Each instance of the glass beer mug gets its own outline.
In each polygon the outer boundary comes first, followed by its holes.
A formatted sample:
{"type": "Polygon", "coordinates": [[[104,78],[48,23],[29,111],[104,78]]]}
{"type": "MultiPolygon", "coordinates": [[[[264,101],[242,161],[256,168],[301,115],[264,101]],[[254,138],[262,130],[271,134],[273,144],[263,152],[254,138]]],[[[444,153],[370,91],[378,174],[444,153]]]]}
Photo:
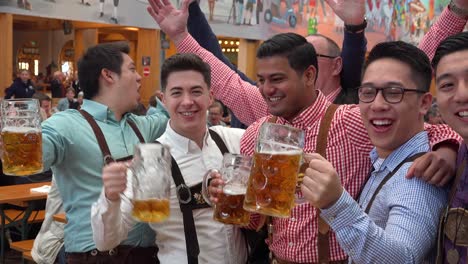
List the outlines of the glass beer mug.
{"type": "MultiPolygon", "coordinates": [[[[223,192],[219,196],[218,202],[214,207],[213,219],[225,224],[244,225],[248,225],[250,221],[250,212],[243,209],[243,204],[252,162],[252,158],[247,156],[226,153],[223,158],[223,162],[221,170],[219,171],[225,184],[221,187],[223,192]]],[[[203,193],[205,201],[210,201],[206,191],[208,187],[208,181],[212,172],[218,172],[218,170],[212,169],[204,176],[203,183],[203,193]]]]}
{"type": "Polygon", "coordinates": [[[161,222],[165,220],[169,217],[170,207],[170,184],[172,179],[171,172],[171,156],[168,147],[157,143],[149,143],[145,144],[139,144],[135,146],[134,158],[129,168],[128,172],[130,175],[129,180],[131,183],[133,195],[131,199],[133,206],[132,214],[133,218],[140,222],[155,223],[161,222]]]}
{"type": "Polygon", "coordinates": [[[300,129],[273,123],[264,123],[261,127],[256,143],[252,167],[244,203],[244,209],[249,211],[277,217],[282,217],[286,218],[290,216],[290,212],[296,202],[296,189],[298,174],[301,165],[304,143],[304,132],[300,129]]]}
{"type": "Polygon", "coordinates": [[[8,175],[17,176],[26,176],[38,173],[43,171],[42,154],[42,145],[41,122],[39,103],[37,99],[13,99],[11,100],[3,100],[1,103],[1,137],[3,144],[3,154],[2,158],[3,168],[3,172],[8,175]]]}

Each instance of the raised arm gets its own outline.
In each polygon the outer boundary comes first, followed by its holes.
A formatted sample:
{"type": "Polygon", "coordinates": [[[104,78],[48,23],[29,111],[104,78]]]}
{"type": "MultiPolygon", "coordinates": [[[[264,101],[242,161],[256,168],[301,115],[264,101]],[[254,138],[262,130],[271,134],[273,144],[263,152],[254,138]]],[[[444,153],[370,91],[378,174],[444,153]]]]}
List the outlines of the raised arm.
{"type": "Polygon", "coordinates": [[[201,47],[188,33],[187,26],[188,8],[189,0],[184,0],[180,10],[175,9],[169,0],[149,0],[150,6],[148,11],[158,24],[163,31],[173,40],[179,52],[191,53],[195,53],[211,66],[212,90],[216,98],[220,100],[231,109],[234,113],[244,124],[249,125],[258,119],[268,114],[268,108],[262,96],[257,88],[251,84],[242,80],[237,73],[233,71],[212,54],[201,47]]]}
{"type": "Polygon", "coordinates": [[[225,57],[218,42],[218,40],[211,28],[197,1],[193,1],[189,6],[189,13],[187,25],[188,31],[189,33],[200,45],[202,47],[210,52],[226,65],[237,73],[240,77],[243,80],[254,84],[255,82],[251,80],[242,72],[238,70],[236,66],[231,63],[227,57],[225,57]]]}
{"type": "Polygon", "coordinates": [[[431,27],[429,31],[425,34],[418,47],[426,53],[431,61],[434,56],[435,52],[440,43],[445,39],[450,36],[462,32],[467,22],[468,18],[468,1],[464,0],[452,0],[452,3],[457,7],[455,8],[449,6],[444,9],[440,16],[437,20],[431,27]],[[460,9],[465,11],[464,15],[459,13],[460,9]],[[454,12],[456,8],[456,12],[454,12]]]}
{"type": "MultiPolygon", "coordinates": [[[[343,63],[343,67],[341,73],[341,85],[346,94],[351,95],[355,94],[353,98],[357,99],[357,91],[355,88],[359,86],[361,82],[361,73],[367,47],[367,41],[365,37],[365,29],[353,29],[365,23],[365,0],[326,0],[328,4],[339,18],[342,19],[345,25],[343,44],[341,55],[343,63]]],[[[358,103],[354,99],[354,103],[358,103]]]]}

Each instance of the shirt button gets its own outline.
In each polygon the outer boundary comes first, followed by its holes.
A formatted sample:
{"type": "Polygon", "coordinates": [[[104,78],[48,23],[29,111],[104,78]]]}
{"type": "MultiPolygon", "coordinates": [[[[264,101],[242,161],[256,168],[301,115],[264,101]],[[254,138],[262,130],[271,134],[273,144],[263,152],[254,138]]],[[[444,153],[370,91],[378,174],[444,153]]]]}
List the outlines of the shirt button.
{"type": "Polygon", "coordinates": [[[289,219],[291,220],[289,221],[295,222],[297,220],[293,217],[289,219]]]}
{"type": "Polygon", "coordinates": [[[290,247],[294,246],[294,243],[293,242],[289,242],[288,245],[290,247]]]}
{"type": "Polygon", "coordinates": [[[335,219],[334,215],[333,217],[332,215],[330,218],[329,216],[329,221],[334,221],[335,219]]]}

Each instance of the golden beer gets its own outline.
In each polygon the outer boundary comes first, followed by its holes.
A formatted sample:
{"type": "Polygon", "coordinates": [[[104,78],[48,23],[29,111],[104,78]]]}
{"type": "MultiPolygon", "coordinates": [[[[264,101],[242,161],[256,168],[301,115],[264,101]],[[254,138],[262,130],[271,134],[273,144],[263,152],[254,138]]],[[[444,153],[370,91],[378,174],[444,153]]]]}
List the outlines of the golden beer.
{"type": "Polygon", "coordinates": [[[146,200],[132,200],[133,205],[132,216],[139,221],[143,222],[152,223],[157,223],[161,222],[165,220],[169,217],[170,212],[169,205],[169,199],[150,199],[146,200]]]}
{"type": "Polygon", "coordinates": [[[3,148],[4,152],[2,157],[3,169],[4,174],[18,176],[23,176],[35,174],[43,171],[42,154],[42,135],[39,129],[24,127],[5,127],[1,133],[3,144],[3,148]]]}
{"type": "Polygon", "coordinates": [[[225,186],[222,194],[220,194],[218,198],[218,202],[215,206],[214,214],[213,216],[214,220],[227,224],[240,225],[248,225],[250,221],[250,212],[243,209],[244,199],[246,190],[244,185],[239,188],[229,188],[229,186],[225,186]]]}
{"type": "Polygon", "coordinates": [[[243,208],[249,211],[277,217],[289,217],[291,210],[295,203],[295,193],[297,181],[297,177],[300,165],[302,152],[301,150],[294,150],[290,151],[277,153],[254,153],[253,162],[243,208]]]}

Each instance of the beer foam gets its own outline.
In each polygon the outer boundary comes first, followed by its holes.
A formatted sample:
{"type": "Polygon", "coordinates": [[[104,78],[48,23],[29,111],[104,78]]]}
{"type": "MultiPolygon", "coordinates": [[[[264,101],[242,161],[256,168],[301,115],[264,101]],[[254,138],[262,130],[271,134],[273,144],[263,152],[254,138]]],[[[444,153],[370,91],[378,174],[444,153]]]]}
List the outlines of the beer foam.
{"type": "Polygon", "coordinates": [[[41,132],[40,129],[36,128],[28,127],[19,127],[7,126],[2,129],[2,132],[20,133],[39,133],[41,132]]]}
{"type": "Polygon", "coordinates": [[[246,186],[239,184],[228,184],[223,187],[223,192],[228,195],[242,195],[246,193],[246,186]]]}
{"type": "Polygon", "coordinates": [[[260,154],[277,155],[302,155],[303,151],[300,149],[295,149],[293,150],[275,151],[276,150],[261,151],[260,154]]]}

